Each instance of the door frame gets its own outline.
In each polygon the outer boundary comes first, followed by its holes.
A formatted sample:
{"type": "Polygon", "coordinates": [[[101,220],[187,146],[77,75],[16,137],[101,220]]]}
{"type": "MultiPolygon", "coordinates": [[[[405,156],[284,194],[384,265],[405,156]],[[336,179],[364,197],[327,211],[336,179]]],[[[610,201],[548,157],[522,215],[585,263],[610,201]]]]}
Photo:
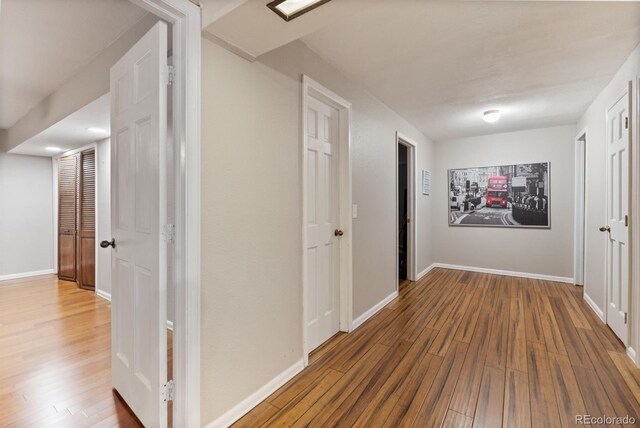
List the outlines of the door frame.
{"type": "Polygon", "coordinates": [[[640,318],[636,314],[640,313],[640,262],[638,262],[638,255],[640,255],[640,227],[635,226],[640,224],[640,120],[640,72],[634,79],[635,88],[632,92],[632,107],[636,111],[631,111],[629,116],[636,120],[631,120],[631,131],[632,137],[630,154],[632,159],[632,176],[636,179],[631,181],[630,188],[632,193],[630,209],[630,236],[632,241],[630,246],[631,254],[631,276],[630,280],[631,288],[631,301],[629,317],[629,324],[632,328],[630,334],[631,340],[627,352],[638,368],[640,364],[636,350],[640,343],[640,318]]]}
{"type": "Polygon", "coordinates": [[[587,186],[586,161],[587,152],[586,148],[587,138],[587,129],[585,128],[578,133],[575,138],[575,189],[574,193],[575,201],[574,240],[574,284],[584,286],[585,282],[585,260],[587,212],[586,211],[586,190],[587,186]]]}
{"type": "MultiPolygon", "coordinates": [[[[608,103],[604,113],[606,122],[605,129],[605,159],[608,159],[608,132],[609,126],[608,113],[615,104],[627,93],[629,98],[628,113],[630,122],[629,135],[630,140],[629,145],[629,192],[628,196],[629,218],[633,218],[633,213],[632,208],[633,202],[632,197],[632,185],[633,181],[632,172],[632,165],[633,155],[632,151],[633,137],[633,123],[632,119],[633,111],[633,95],[632,81],[625,82],[625,89],[618,91],[613,101],[608,103]]],[[[629,282],[627,316],[627,336],[624,340],[620,338],[628,349],[631,345],[631,326],[633,322],[633,302],[631,299],[633,295],[633,288],[632,263],[633,257],[631,252],[634,242],[632,238],[632,230],[630,227],[629,234],[629,275],[629,282]]],[[[605,269],[605,304],[603,310],[604,323],[608,326],[609,298],[611,285],[609,275],[609,238],[607,234],[604,241],[606,246],[605,251],[606,256],[605,269]]],[[[605,204],[606,209],[605,214],[605,225],[608,225],[609,219],[609,210],[608,205],[609,195],[609,164],[607,160],[606,170],[605,191],[605,204]]]]}
{"type": "Polygon", "coordinates": [[[417,143],[397,130],[395,139],[396,143],[395,149],[396,207],[396,233],[395,237],[396,247],[396,290],[399,290],[399,209],[398,204],[399,200],[398,187],[398,162],[399,156],[398,149],[398,145],[401,144],[407,148],[408,159],[407,163],[408,169],[408,211],[410,221],[408,231],[408,257],[407,255],[408,264],[407,275],[409,280],[416,281],[417,252],[416,248],[418,224],[417,213],[416,173],[417,169],[417,143]]]}
{"type": "Polygon", "coordinates": [[[339,133],[340,137],[339,146],[339,190],[340,212],[339,216],[340,224],[344,234],[339,242],[340,256],[340,331],[351,332],[353,323],[352,306],[352,247],[353,240],[352,213],[352,181],[351,158],[351,103],[347,101],[324,86],[307,76],[302,75],[302,109],[301,136],[303,144],[301,161],[302,169],[302,242],[302,331],[303,353],[304,367],[308,366],[310,349],[308,349],[306,317],[306,298],[308,291],[308,286],[306,278],[308,268],[306,259],[307,237],[306,225],[307,221],[306,209],[307,195],[307,152],[308,142],[306,132],[308,98],[312,97],[338,110],[339,114],[339,133]]]}
{"type": "Polygon", "coordinates": [[[173,143],[177,154],[174,177],[175,189],[175,230],[174,251],[175,262],[173,283],[182,285],[175,288],[175,302],[173,338],[173,377],[174,383],[173,426],[200,426],[200,252],[200,170],[201,74],[201,9],[188,0],[129,0],[172,25],[173,45],[173,64],[175,76],[172,86],[173,96],[173,143]]]}

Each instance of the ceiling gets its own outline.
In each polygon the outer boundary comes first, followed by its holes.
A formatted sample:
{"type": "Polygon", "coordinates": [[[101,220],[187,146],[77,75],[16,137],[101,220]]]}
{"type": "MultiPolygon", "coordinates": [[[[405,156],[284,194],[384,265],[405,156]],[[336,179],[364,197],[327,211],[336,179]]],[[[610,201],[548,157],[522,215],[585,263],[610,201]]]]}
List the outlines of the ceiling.
{"type": "Polygon", "coordinates": [[[0,18],[0,128],[9,128],[47,96],[142,18],[147,12],[127,0],[2,0],[2,11],[0,18]]]}
{"type": "Polygon", "coordinates": [[[640,40],[640,2],[511,2],[475,1],[471,2],[396,0],[371,5],[301,39],[305,44],[410,122],[433,140],[438,140],[574,123],[610,80],[640,40]],[[499,123],[487,124],[482,121],[482,111],[498,107],[504,114],[499,123]]]}
{"type": "Polygon", "coordinates": [[[79,148],[91,143],[110,137],[110,94],[107,93],[38,134],[30,138],[11,150],[10,153],[17,154],[53,157],[67,151],[79,148]],[[93,132],[88,128],[97,128],[106,132],[93,132]],[[54,147],[60,149],[57,151],[49,151],[46,147],[54,147]]]}

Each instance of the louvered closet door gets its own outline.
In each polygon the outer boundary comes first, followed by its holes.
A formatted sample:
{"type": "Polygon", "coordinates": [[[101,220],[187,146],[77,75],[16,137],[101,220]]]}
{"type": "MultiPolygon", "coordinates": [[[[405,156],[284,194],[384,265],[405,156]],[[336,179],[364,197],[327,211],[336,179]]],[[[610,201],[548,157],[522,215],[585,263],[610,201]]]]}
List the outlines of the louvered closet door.
{"type": "Polygon", "coordinates": [[[96,201],[96,173],[95,150],[91,149],[80,153],[79,157],[80,165],[79,172],[78,235],[77,280],[79,286],[88,289],[95,289],[95,259],[96,201]]]}
{"type": "Polygon", "coordinates": [[[58,275],[60,279],[76,281],[76,226],[77,216],[76,212],[77,196],[77,155],[59,158],[59,222],[58,227],[59,231],[58,248],[58,275]]]}

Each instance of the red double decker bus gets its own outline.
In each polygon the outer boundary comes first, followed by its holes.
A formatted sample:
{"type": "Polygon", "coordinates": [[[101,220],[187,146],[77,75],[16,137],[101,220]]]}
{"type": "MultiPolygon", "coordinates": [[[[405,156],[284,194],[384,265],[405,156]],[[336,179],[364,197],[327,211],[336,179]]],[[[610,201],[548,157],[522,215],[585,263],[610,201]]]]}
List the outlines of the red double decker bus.
{"type": "Polygon", "coordinates": [[[508,178],[504,176],[493,176],[488,178],[487,188],[486,205],[488,207],[495,207],[506,208],[508,200],[508,178]]]}

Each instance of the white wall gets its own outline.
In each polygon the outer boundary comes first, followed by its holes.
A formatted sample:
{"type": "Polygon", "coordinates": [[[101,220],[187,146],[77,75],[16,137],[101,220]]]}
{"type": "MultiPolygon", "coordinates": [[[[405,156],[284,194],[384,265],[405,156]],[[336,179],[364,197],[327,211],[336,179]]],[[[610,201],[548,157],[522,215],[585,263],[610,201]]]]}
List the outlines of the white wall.
{"type": "MultiPolygon", "coordinates": [[[[110,155],[110,138],[97,142],[97,179],[98,219],[96,241],[111,240],[111,202],[110,197],[111,181],[110,166],[111,162],[110,155]]],[[[98,248],[96,258],[98,263],[96,293],[105,297],[111,297],[111,251],[107,249],[98,248]]]]}
{"type": "Polygon", "coordinates": [[[491,135],[437,142],[435,152],[434,189],[433,193],[435,204],[433,225],[435,240],[434,254],[437,262],[458,265],[573,278],[573,234],[574,176],[574,126],[557,127],[491,135]],[[551,162],[550,193],[551,229],[531,229],[468,227],[448,226],[448,188],[447,169],[457,168],[539,162],[551,162]]]}
{"type": "Polygon", "coordinates": [[[54,268],[53,195],[53,172],[51,158],[28,156],[0,153],[0,279],[7,279],[16,275],[35,272],[52,273],[54,268]]]}
{"type": "MultiPolygon", "coordinates": [[[[396,286],[396,205],[395,132],[399,131],[418,142],[419,170],[432,166],[432,144],[418,131],[380,102],[345,78],[301,43],[295,42],[261,57],[259,62],[250,63],[203,39],[202,144],[202,350],[201,354],[202,420],[204,424],[213,421],[302,358],[301,140],[301,74],[307,74],[352,103],[353,202],[358,205],[358,217],[353,224],[353,251],[354,319],[395,291],[396,286]]],[[[419,195],[419,272],[431,265],[430,236],[430,197],[419,195]]]]}
{"type": "MultiPolygon", "coordinates": [[[[585,266],[585,293],[602,312],[605,308],[606,290],[605,270],[606,248],[606,234],[599,232],[598,228],[607,224],[605,199],[606,195],[606,111],[627,86],[629,81],[634,81],[636,121],[637,117],[637,83],[640,76],[640,45],[632,53],[609,84],[590,106],[580,119],[574,134],[586,130],[587,137],[586,150],[586,201],[585,266]]],[[[640,343],[639,332],[634,328],[638,323],[633,318],[634,313],[640,315],[640,307],[636,306],[631,315],[631,323],[632,329],[631,344],[637,351],[640,343]]],[[[632,149],[632,153],[638,153],[637,138],[632,149]]],[[[633,302],[638,302],[639,298],[638,294],[634,294],[633,302]]],[[[638,199],[638,189],[636,189],[634,201],[638,199]]],[[[631,175],[637,179],[638,170],[631,175]]],[[[637,262],[639,256],[635,255],[633,259],[637,262]]],[[[636,285],[635,293],[639,292],[636,285]]]]}

